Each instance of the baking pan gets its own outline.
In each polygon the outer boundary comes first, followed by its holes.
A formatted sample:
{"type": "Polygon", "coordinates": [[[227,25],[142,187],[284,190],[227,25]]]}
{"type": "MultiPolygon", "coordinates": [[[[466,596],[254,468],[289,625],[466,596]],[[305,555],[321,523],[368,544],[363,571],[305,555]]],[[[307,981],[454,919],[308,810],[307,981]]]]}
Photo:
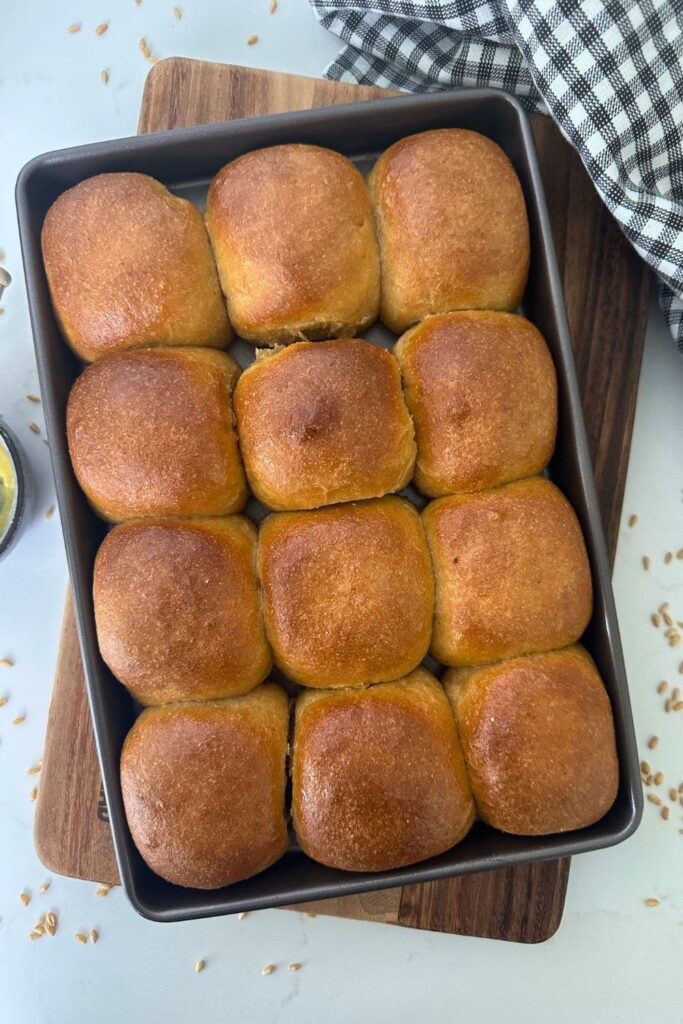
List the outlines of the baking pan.
{"type": "MultiPolygon", "coordinates": [[[[571,855],[613,845],[627,838],[637,827],[643,809],[638,759],[604,538],[593,480],[572,353],[549,222],[529,122],[515,99],[493,90],[471,90],[362,103],[230,122],[95,144],[39,156],[24,167],[17,182],[17,205],[29,302],[42,394],[95,736],[120,873],[128,897],[141,915],[159,921],[176,921],[340,896],[571,855]],[[366,171],[380,151],[407,134],[443,127],[471,128],[488,135],[506,151],[520,178],[526,199],[531,231],[531,270],[522,310],[544,333],[557,367],[559,390],[559,431],[549,474],[572,502],[584,531],[593,575],[594,613],[584,639],[605,681],[614,714],[620,771],[618,799],[604,819],[584,830],[545,837],[509,837],[478,823],[463,842],[443,855],[408,868],[378,873],[344,873],[312,862],[293,844],[283,858],[264,873],[221,890],[208,892],[171,886],[150,871],[138,853],[127,828],[119,782],[119,753],[137,710],[123,686],[116,682],[100,657],[96,638],[91,585],[94,556],[107,528],[92,512],[72,473],[66,442],[65,413],[69,389],[82,367],[62,339],[52,311],[40,251],[40,231],[48,207],[61,192],[85,178],[104,171],[136,171],[151,174],[177,193],[203,205],[209,181],[224,163],[252,149],[287,142],[312,143],[337,149],[366,171]]],[[[244,366],[254,355],[253,347],[239,341],[230,350],[244,366]]],[[[379,325],[363,335],[380,344],[389,344],[392,336],[379,325]]],[[[252,500],[247,513],[257,520],[263,513],[252,500]]]]}

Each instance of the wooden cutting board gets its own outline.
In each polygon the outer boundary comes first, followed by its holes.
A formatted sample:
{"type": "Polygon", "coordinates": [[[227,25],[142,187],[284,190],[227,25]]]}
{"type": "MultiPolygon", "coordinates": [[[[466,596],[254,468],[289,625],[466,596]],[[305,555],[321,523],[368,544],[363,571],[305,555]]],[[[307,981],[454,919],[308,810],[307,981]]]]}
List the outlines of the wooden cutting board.
{"type": "MultiPolygon", "coordinates": [[[[599,496],[611,557],[615,551],[647,315],[650,280],[646,270],[600,202],[578,158],[548,119],[536,116],[533,123],[564,288],[599,496]]],[[[101,788],[71,600],[68,595],[48,724],[35,826],[35,845],[43,864],[57,873],[103,882],[118,882],[119,878],[101,788]]],[[[553,935],[562,917],[570,860],[562,860],[305,905],[319,913],[398,924],[409,927],[526,942],[541,942],[553,935]]],[[[158,63],[147,76],[138,131],[149,132],[243,117],[387,96],[386,91],[245,68],[174,58],[158,63]]]]}

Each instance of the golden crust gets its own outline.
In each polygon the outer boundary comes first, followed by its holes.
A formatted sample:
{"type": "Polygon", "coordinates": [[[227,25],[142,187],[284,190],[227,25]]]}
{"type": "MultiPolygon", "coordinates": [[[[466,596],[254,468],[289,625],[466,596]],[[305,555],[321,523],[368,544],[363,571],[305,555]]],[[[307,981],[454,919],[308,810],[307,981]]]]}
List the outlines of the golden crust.
{"type": "Polygon", "coordinates": [[[93,595],[98,639],[102,657],[113,673],[142,704],[164,704],[172,701],[217,699],[245,693],[264,680],[273,663],[266,640],[256,574],[256,530],[252,523],[240,516],[204,520],[158,519],[137,520],[116,526],[105,538],[95,560],[93,595]]]}
{"type": "Polygon", "coordinates": [[[539,476],[473,495],[448,497],[429,503],[422,515],[433,560],[436,586],[436,606],[431,652],[443,664],[458,665],[479,664],[567,645],[578,639],[589,622],[592,606],[592,587],[589,563],[579,523],[569,503],[554,485],[539,476]]]}
{"type": "Polygon", "coordinates": [[[390,496],[382,499],[307,512],[274,513],[263,522],[259,536],[258,567],[263,593],[266,630],[278,667],[293,680],[312,687],[349,687],[399,678],[417,666],[428,651],[434,603],[432,568],[419,516],[408,502],[390,496]]]}
{"type": "Polygon", "coordinates": [[[154,178],[135,173],[108,173],[89,178],[63,193],[50,208],[42,229],[42,251],[54,309],[64,336],[79,357],[89,362],[121,350],[159,345],[201,345],[222,348],[230,342],[232,335],[207,234],[199,211],[188,201],[174,196],[154,178]]]}
{"type": "Polygon", "coordinates": [[[266,148],[248,153],[226,165],[213,180],[208,193],[206,219],[231,319],[240,337],[261,344],[352,335],[377,319],[379,304],[379,260],[369,196],[363,178],[350,161],[338,153],[317,146],[292,144],[266,148]]]}
{"type": "Polygon", "coordinates": [[[296,343],[256,362],[239,377],[234,396],[234,406],[243,460],[252,491],[263,504],[275,510],[308,509],[336,503],[376,497],[403,488],[411,479],[415,456],[413,424],[405,404],[397,361],[386,351],[363,340],[345,339],[332,341],[296,343]]]}
{"type": "Polygon", "coordinates": [[[382,288],[380,318],[398,334],[429,314],[469,308],[514,310],[524,294],[530,255],[529,231],[523,192],[511,163],[501,148],[480,133],[459,129],[440,129],[403,138],[384,152],[374,166],[369,182],[377,225],[381,262],[382,288]]]}
{"type": "Polygon", "coordinates": [[[126,737],[121,756],[121,783],[126,814],[132,837],[142,857],[154,872],[175,885],[212,890],[248,878],[270,866],[285,852],[288,844],[285,810],[285,763],[288,729],[288,700],[281,687],[267,683],[246,696],[204,704],[184,703],[145,709],[126,737]]]}
{"type": "Polygon", "coordinates": [[[443,680],[453,706],[479,816],[490,825],[503,831],[521,835],[544,835],[586,827],[603,817],[617,797],[618,767],[614,729],[609,699],[591,658],[579,644],[562,650],[520,658],[492,666],[448,670],[443,680]]]}
{"type": "Polygon", "coordinates": [[[451,493],[478,491],[539,473],[547,466],[554,448],[557,422],[557,382],[552,357],[540,332],[525,318],[505,313],[482,311],[464,311],[430,317],[402,336],[394,350],[404,380],[406,400],[414,421],[418,447],[414,482],[424,494],[435,497],[451,493]]]}
{"type": "Polygon", "coordinates": [[[292,815],[300,846],[310,857],[328,866],[351,871],[385,871],[421,861],[451,848],[465,836],[474,821],[474,807],[452,713],[440,684],[427,672],[420,668],[402,680],[365,689],[302,693],[297,700],[292,773],[292,815]]]}
{"type": "Polygon", "coordinates": [[[87,367],[72,387],[67,410],[67,432],[71,462],[80,485],[98,514],[110,521],[158,515],[197,516],[224,515],[241,510],[247,496],[246,485],[233,426],[230,395],[239,368],[227,354],[207,349],[146,349],[116,355],[87,367]]]}

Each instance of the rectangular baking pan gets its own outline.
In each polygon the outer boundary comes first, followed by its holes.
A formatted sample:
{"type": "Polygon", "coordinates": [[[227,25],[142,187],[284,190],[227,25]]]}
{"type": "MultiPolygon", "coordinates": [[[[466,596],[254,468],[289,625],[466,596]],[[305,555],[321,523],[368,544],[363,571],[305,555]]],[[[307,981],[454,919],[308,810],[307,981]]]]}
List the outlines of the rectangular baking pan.
{"type": "MultiPolygon", "coordinates": [[[[501,868],[599,849],[625,840],[637,827],[643,809],[637,751],[602,526],[593,480],[572,353],[549,222],[529,121],[515,99],[493,90],[472,90],[361,103],[230,122],[95,144],[41,155],[25,166],[17,182],[17,204],[29,303],[47,427],[95,736],[120,872],[128,897],[142,916],[159,921],[175,921],[327,898],[501,868]],[[89,507],[72,474],[65,434],[65,409],[70,388],[82,367],[62,339],[52,311],[40,251],[40,230],[48,207],[61,192],[85,178],[104,171],[140,171],[155,176],[175,192],[202,204],[210,179],[224,163],[252,149],[287,142],[313,143],[342,151],[366,170],[378,153],[405,135],[442,127],[474,128],[496,141],[509,156],[522,183],[530,219],[532,260],[523,311],[545,334],[557,368],[559,387],[559,433],[549,474],[572,502],[584,531],[592,569],[595,609],[584,642],[596,661],[609,693],[615,720],[621,783],[615,804],[603,820],[581,831],[538,838],[505,836],[477,823],[465,841],[437,858],[407,868],[373,874],[342,873],[312,862],[293,845],[281,860],[259,876],[213,892],[183,889],[164,882],[147,868],[133,844],[125,819],[118,774],[120,748],[136,714],[133,702],[102,662],[96,640],[91,585],[94,556],[107,528],[89,507]]],[[[242,364],[254,355],[252,347],[240,342],[232,350],[242,364]]],[[[386,345],[388,334],[378,327],[364,335],[386,345]]]]}

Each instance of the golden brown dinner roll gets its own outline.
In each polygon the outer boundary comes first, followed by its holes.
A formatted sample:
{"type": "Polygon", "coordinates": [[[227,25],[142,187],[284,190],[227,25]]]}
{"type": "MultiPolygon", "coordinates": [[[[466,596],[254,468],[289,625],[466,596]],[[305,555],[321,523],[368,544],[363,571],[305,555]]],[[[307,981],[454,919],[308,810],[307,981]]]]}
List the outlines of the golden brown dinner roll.
{"type": "Polygon", "coordinates": [[[292,773],[292,816],[300,846],[310,857],[328,866],[351,871],[381,871],[402,867],[440,854],[461,840],[473,823],[474,807],[453,717],[443,689],[429,673],[419,668],[404,679],[359,690],[339,690],[332,692],[303,692],[297,700],[292,773]]]}
{"type": "Polygon", "coordinates": [[[592,612],[592,590],[590,570],[582,533],[574,511],[559,490],[544,478],[536,477],[475,494],[442,498],[428,504],[422,515],[432,556],[436,586],[436,608],[431,650],[434,657],[446,665],[478,664],[562,646],[574,641],[584,632],[592,612]]]}
{"type": "Polygon", "coordinates": [[[432,571],[427,547],[417,511],[405,499],[386,498],[314,511],[271,514],[261,525],[257,563],[263,590],[266,629],[278,667],[290,678],[305,685],[317,687],[355,686],[396,679],[414,669],[428,652],[434,602],[432,571]]]}
{"type": "Polygon", "coordinates": [[[514,310],[523,296],[529,266],[530,244],[525,202],[520,183],[509,159],[498,145],[479,133],[461,129],[440,129],[406,137],[389,148],[376,162],[369,180],[378,231],[382,275],[381,320],[399,334],[427,315],[468,308],[514,310]]]}
{"type": "Polygon", "coordinates": [[[418,448],[414,482],[424,494],[434,497],[452,493],[476,491],[536,474],[546,467],[553,452],[557,419],[557,388],[554,364],[542,335],[528,320],[512,314],[486,311],[463,311],[429,317],[401,337],[394,350],[401,367],[408,406],[414,419],[418,448]]]}
{"type": "Polygon", "coordinates": [[[227,354],[207,349],[147,349],[119,354],[87,367],[72,387],[67,410],[67,432],[71,461],[79,483],[98,514],[110,521],[157,515],[200,516],[223,515],[240,510],[246,499],[246,485],[233,426],[230,395],[239,368],[227,354]]]}
{"type": "Polygon", "coordinates": [[[388,352],[363,340],[345,339],[322,342],[301,342],[262,357],[244,372],[235,387],[234,404],[241,449],[251,489],[261,502],[276,510],[303,509],[379,496],[403,488],[411,478],[415,459],[415,445],[412,422],[403,398],[398,363],[388,352]]]}
{"type": "Polygon", "coordinates": [[[443,680],[453,707],[478,812],[485,822],[505,832],[523,835],[543,835],[586,827],[603,817],[615,800],[618,784],[618,766],[613,722],[608,696],[591,658],[579,644],[561,650],[528,656],[480,668],[449,669],[443,680]]]}
{"type": "Polygon", "coordinates": [[[42,252],[54,310],[64,336],[79,357],[89,362],[121,350],[158,345],[202,345],[223,348],[232,336],[205,227],[200,213],[190,202],[172,195],[159,181],[139,173],[108,173],[89,178],[63,193],[49,209],[42,230],[42,252]]]}
{"type": "Polygon", "coordinates": [[[97,553],[94,572],[94,608],[101,655],[115,676],[144,704],[161,704],[173,701],[214,699],[246,693],[266,677],[273,661],[266,641],[256,575],[256,529],[246,518],[237,516],[211,519],[144,519],[121,524],[109,533],[97,553]]]}
{"type": "Polygon", "coordinates": [[[377,319],[379,303],[379,260],[369,196],[363,178],[351,162],[338,153],[313,145],[288,144],[252,151],[226,165],[212,181],[208,195],[206,219],[230,316],[239,336],[259,344],[352,335],[377,319]]]}
{"type": "Polygon", "coordinates": [[[271,865],[286,851],[288,840],[285,812],[285,761],[288,731],[288,702],[285,692],[276,684],[265,684],[247,695],[209,703],[178,703],[144,710],[125,739],[120,766],[123,797],[129,828],[140,854],[153,871],[172,884],[201,889],[215,889],[250,877],[271,865]]]}

